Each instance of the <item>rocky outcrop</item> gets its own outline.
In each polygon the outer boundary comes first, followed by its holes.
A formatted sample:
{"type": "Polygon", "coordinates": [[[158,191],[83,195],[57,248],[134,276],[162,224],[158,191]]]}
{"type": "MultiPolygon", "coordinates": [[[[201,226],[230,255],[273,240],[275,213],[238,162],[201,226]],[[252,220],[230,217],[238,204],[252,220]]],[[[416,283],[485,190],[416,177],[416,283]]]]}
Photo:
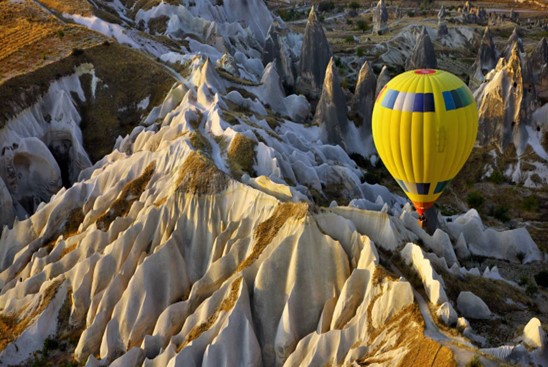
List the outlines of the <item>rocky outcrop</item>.
{"type": "Polygon", "coordinates": [[[425,68],[437,68],[437,61],[433,45],[429,35],[425,27],[423,27],[422,30],[417,39],[417,41],[411,55],[406,63],[406,70],[420,69],[425,68]]]}
{"type": "Polygon", "coordinates": [[[284,40],[281,27],[278,22],[273,22],[268,32],[263,50],[262,60],[265,67],[269,62],[274,62],[277,71],[280,76],[282,83],[286,89],[290,90],[294,87],[295,81],[295,74],[293,56],[291,51],[284,40]]]}
{"type": "Polygon", "coordinates": [[[373,10],[373,32],[380,35],[386,33],[388,30],[387,22],[388,20],[388,12],[384,0],[379,0],[376,6],[373,10]]]}
{"type": "Polygon", "coordinates": [[[372,139],[371,123],[373,106],[374,106],[377,80],[369,61],[365,61],[360,70],[354,95],[351,104],[352,106],[351,110],[354,122],[359,130],[360,140],[362,140],[363,144],[371,147],[372,151],[374,151],[374,145],[372,139]]]}
{"type": "Polygon", "coordinates": [[[446,11],[444,6],[443,3],[437,15],[438,17],[438,37],[440,38],[448,34],[448,30],[447,25],[445,21],[446,11]]]}
{"type": "Polygon", "coordinates": [[[531,53],[529,57],[531,68],[535,74],[535,78],[541,68],[546,64],[548,64],[548,44],[544,36],[537,44],[535,48],[531,53]]]}
{"type": "Polygon", "coordinates": [[[377,81],[375,95],[375,99],[384,87],[390,80],[391,79],[389,70],[388,69],[386,65],[383,65],[383,66],[378,76],[377,81]]]}
{"type": "Polygon", "coordinates": [[[529,59],[530,63],[529,64],[532,71],[532,75],[534,79],[536,93],[538,98],[544,103],[548,102],[548,47],[546,39],[543,37],[539,42],[535,48],[530,55],[529,59]]]}
{"type": "Polygon", "coordinates": [[[482,84],[475,94],[476,101],[479,108],[478,142],[482,145],[495,144],[502,150],[506,149],[513,142],[519,155],[524,150],[527,139],[527,132],[525,127],[534,108],[534,86],[528,81],[527,72],[520,54],[518,44],[514,42],[514,46],[508,59],[502,57],[493,71],[486,76],[487,83],[482,84]]]}
{"type": "Polygon", "coordinates": [[[496,67],[498,58],[498,54],[490,31],[488,27],[486,27],[481,42],[476,59],[472,67],[473,73],[471,76],[470,82],[472,87],[477,88],[484,80],[484,75],[496,67]]]}
{"type": "Polygon", "coordinates": [[[524,328],[523,335],[523,342],[531,348],[541,348],[545,347],[546,339],[546,333],[543,329],[540,320],[534,316],[527,324],[524,328]]]}
{"type": "Polygon", "coordinates": [[[460,312],[464,317],[472,319],[490,319],[492,314],[489,308],[481,298],[477,296],[473,293],[468,291],[464,291],[459,294],[457,301],[457,307],[460,312]]]}
{"type": "Polygon", "coordinates": [[[501,54],[501,56],[507,59],[508,60],[512,53],[512,51],[515,45],[517,45],[519,53],[523,53],[524,52],[523,43],[522,39],[519,37],[517,29],[515,27],[512,33],[506,42],[506,45],[501,54]]]}
{"type": "Polygon", "coordinates": [[[355,121],[358,127],[363,126],[369,126],[369,132],[371,132],[370,128],[371,122],[371,117],[373,106],[375,99],[377,80],[371,65],[369,61],[365,61],[360,69],[354,95],[352,101],[352,106],[351,110],[353,114],[355,114],[357,118],[355,121]]]}
{"type": "Polygon", "coordinates": [[[318,103],[314,117],[314,122],[320,126],[320,138],[325,143],[333,145],[339,145],[346,149],[344,138],[348,130],[348,122],[346,112],[346,103],[345,99],[332,57],[326,69],[321,97],[318,103]]]}
{"type": "Polygon", "coordinates": [[[488,17],[487,13],[484,8],[477,7],[473,6],[467,1],[461,9],[461,13],[459,19],[462,23],[471,24],[487,25],[488,17]]]}
{"type": "Polygon", "coordinates": [[[322,26],[318,19],[314,6],[312,6],[309,14],[302,45],[298,79],[296,87],[297,91],[305,95],[310,98],[316,99],[320,96],[322,85],[324,81],[326,69],[332,54],[331,50],[326,37],[322,26]]]}

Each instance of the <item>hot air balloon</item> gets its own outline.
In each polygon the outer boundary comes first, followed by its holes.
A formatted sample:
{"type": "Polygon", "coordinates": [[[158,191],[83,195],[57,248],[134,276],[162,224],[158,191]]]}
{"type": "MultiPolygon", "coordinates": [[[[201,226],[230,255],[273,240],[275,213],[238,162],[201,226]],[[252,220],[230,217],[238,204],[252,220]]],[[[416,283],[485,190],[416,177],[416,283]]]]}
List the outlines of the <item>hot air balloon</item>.
{"type": "Polygon", "coordinates": [[[478,126],[478,114],[477,107],[470,90],[459,78],[446,71],[430,69],[420,69],[402,73],[390,81],[378,95],[373,109],[372,126],[373,139],[380,158],[390,173],[413,203],[419,215],[419,224],[425,225],[424,211],[430,208],[461,169],[468,158],[475,143],[478,126]]]}

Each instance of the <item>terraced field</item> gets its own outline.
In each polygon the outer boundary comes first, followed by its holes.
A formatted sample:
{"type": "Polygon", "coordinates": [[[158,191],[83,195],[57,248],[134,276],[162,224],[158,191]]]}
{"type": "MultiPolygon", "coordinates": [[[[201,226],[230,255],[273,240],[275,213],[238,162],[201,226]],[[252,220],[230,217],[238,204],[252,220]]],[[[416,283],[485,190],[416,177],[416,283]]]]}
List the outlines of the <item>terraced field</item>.
{"type": "Polygon", "coordinates": [[[69,55],[76,48],[88,48],[103,42],[106,38],[82,27],[71,24],[65,24],[33,2],[29,0],[14,2],[10,0],[0,0],[0,54],[0,83],[15,76],[30,72],[44,65],[58,60],[69,55]]]}

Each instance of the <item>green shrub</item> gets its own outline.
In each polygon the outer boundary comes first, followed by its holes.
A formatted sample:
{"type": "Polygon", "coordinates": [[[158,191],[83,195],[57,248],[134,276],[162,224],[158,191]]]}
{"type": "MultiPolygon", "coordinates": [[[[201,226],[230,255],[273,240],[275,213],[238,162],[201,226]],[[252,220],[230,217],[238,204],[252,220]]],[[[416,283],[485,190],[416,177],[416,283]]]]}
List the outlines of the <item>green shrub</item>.
{"type": "Polygon", "coordinates": [[[346,36],[344,40],[345,40],[346,43],[354,43],[355,41],[353,36],[349,35],[347,36],[346,36]]]}
{"type": "Polygon", "coordinates": [[[505,206],[497,206],[494,208],[493,217],[495,218],[502,222],[507,222],[511,219],[510,218],[508,215],[508,211],[509,209],[505,206]]]}
{"type": "Polygon", "coordinates": [[[318,11],[323,12],[327,12],[331,11],[335,9],[335,3],[331,1],[323,1],[319,3],[318,7],[318,11]]]}
{"type": "Polygon", "coordinates": [[[348,8],[355,10],[358,10],[360,8],[360,4],[358,2],[354,1],[353,1],[348,4],[348,8]]]}
{"type": "Polygon", "coordinates": [[[522,204],[522,208],[527,211],[531,211],[533,212],[537,210],[539,205],[538,200],[535,196],[531,195],[530,195],[523,200],[522,204]]]}
{"type": "Polygon", "coordinates": [[[500,171],[495,169],[489,178],[489,181],[496,184],[500,184],[506,181],[504,176],[500,171]]]}
{"type": "Polygon", "coordinates": [[[466,365],[466,367],[483,367],[483,365],[480,361],[479,356],[475,355],[466,365]]]}
{"type": "Polygon", "coordinates": [[[367,23],[364,19],[358,19],[356,22],[356,30],[363,32],[365,32],[369,29],[369,25],[367,23]]]}
{"type": "Polygon", "coordinates": [[[538,292],[538,287],[533,284],[529,284],[526,288],[525,292],[528,296],[532,297],[533,296],[538,292]]]}
{"type": "Polygon", "coordinates": [[[356,55],[359,57],[363,57],[365,53],[364,49],[362,47],[358,47],[356,50],[356,55]]]}
{"type": "Polygon", "coordinates": [[[480,208],[484,201],[484,197],[477,191],[473,191],[467,194],[467,203],[470,208],[480,208]]]}
{"type": "Polygon", "coordinates": [[[546,270],[542,270],[534,276],[536,283],[540,286],[546,288],[548,287],[548,271],[546,270]]]}

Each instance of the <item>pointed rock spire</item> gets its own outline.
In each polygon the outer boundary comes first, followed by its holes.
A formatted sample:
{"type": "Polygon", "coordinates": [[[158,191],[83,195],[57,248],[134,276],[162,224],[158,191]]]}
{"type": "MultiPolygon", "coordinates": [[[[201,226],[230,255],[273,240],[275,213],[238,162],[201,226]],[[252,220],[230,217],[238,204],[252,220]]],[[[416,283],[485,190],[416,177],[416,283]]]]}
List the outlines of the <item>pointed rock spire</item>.
{"type": "Polygon", "coordinates": [[[294,87],[295,81],[295,73],[293,65],[293,62],[289,48],[286,43],[280,40],[282,30],[278,22],[273,22],[268,31],[263,50],[262,60],[264,65],[266,65],[271,62],[275,62],[276,69],[280,76],[282,83],[286,88],[291,89],[294,87]]]}
{"type": "Polygon", "coordinates": [[[297,91],[311,98],[316,98],[320,95],[325,76],[326,68],[332,55],[331,50],[326,37],[322,26],[318,20],[314,6],[312,6],[309,15],[304,35],[301,51],[301,56],[299,72],[299,78],[297,84],[297,91]]]}
{"type": "Polygon", "coordinates": [[[375,152],[375,147],[372,138],[372,114],[376,91],[377,79],[369,62],[370,61],[365,61],[360,70],[356,87],[352,102],[352,113],[354,122],[358,129],[360,142],[361,141],[365,149],[361,150],[366,156],[375,152]]]}
{"type": "Polygon", "coordinates": [[[527,131],[525,127],[529,122],[529,117],[533,110],[535,97],[534,86],[528,82],[529,78],[520,53],[518,44],[515,42],[508,59],[501,58],[498,63],[488,82],[481,85],[475,96],[479,111],[478,143],[484,146],[495,143],[501,150],[506,149],[510,144],[514,145],[518,155],[523,153],[527,140],[527,131]]]}
{"type": "Polygon", "coordinates": [[[406,69],[409,70],[425,68],[437,68],[437,62],[433,45],[428,33],[425,27],[423,27],[416,44],[413,50],[411,55],[406,64],[406,69]]]}
{"type": "Polygon", "coordinates": [[[352,102],[352,112],[356,115],[357,119],[354,121],[358,127],[364,127],[371,135],[371,117],[375,96],[377,80],[369,61],[365,61],[360,70],[356,87],[352,102]]]}
{"type": "Polygon", "coordinates": [[[388,22],[388,12],[384,0],[379,0],[376,7],[373,10],[373,32],[378,34],[382,34],[388,32],[387,20],[388,22]]]}
{"type": "Polygon", "coordinates": [[[535,87],[537,95],[540,99],[542,103],[548,102],[548,47],[546,39],[542,38],[539,42],[536,47],[533,51],[530,56],[530,65],[535,83],[535,87]]]}
{"type": "Polygon", "coordinates": [[[548,64],[548,45],[546,40],[547,39],[543,37],[538,43],[535,48],[531,53],[530,58],[531,67],[534,72],[540,71],[541,67],[545,64],[548,64]]]}
{"type": "Polygon", "coordinates": [[[345,99],[336,70],[333,59],[331,58],[325,72],[325,78],[320,99],[317,106],[314,118],[314,122],[320,126],[320,138],[325,143],[335,145],[339,145],[346,149],[343,139],[348,129],[348,122],[346,114],[347,109],[345,99]]]}
{"type": "Polygon", "coordinates": [[[484,80],[484,75],[496,67],[498,55],[490,30],[486,26],[477,56],[473,66],[470,81],[470,87],[477,88],[484,80]]]}
{"type": "Polygon", "coordinates": [[[446,14],[446,10],[443,4],[442,5],[439,11],[437,17],[438,15],[438,20],[442,20],[445,19],[446,14]]]}
{"type": "Polygon", "coordinates": [[[515,27],[512,33],[508,39],[506,43],[506,45],[501,55],[505,58],[507,59],[510,57],[513,47],[514,49],[514,44],[517,44],[519,52],[524,52],[523,44],[522,40],[519,36],[516,28],[515,27]]]}
{"type": "Polygon", "coordinates": [[[390,80],[391,79],[390,74],[386,65],[383,65],[381,71],[378,76],[376,86],[375,97],[375,99],[384,87],[390,80]]]}

